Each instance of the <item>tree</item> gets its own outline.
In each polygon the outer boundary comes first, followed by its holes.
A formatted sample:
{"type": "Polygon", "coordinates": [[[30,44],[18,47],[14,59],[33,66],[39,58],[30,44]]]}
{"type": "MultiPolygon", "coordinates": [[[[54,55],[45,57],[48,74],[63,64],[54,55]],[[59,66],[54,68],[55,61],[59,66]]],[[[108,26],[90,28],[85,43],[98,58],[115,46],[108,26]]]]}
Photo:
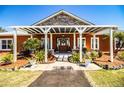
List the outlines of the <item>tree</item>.
{"type": "Polygon", "coordinates": [[[40,48],[41,44],[40,40],[36,38],[32,38],[28,39],[28,40],[24,42],[24,49],[27,50],[32,50],[30,51],[34,52],[38,49],[40,48]]]}
{"type": "Polygon", "coordinates": [[[116,44],[115,57],[118,53],[118,51],[120,51],[124,46],[124,32],[120,31],[122,32],[115,32],[113,33],[114,41],[116,38],[116,44]]]}
{"type": "MultiPolygon", "coordinates": [[[[115,41],[116,39],[116,50],[114,51],[115,53],[114,57],[117,57],[115,56],[119,53],[117,52],[120,51],[124,46],[124,32],[122,31],[115,31],[117,32],[113,32],[113,40],[115,41]]],[[[105,39],[110,36],[108,35],[110,34],[108,34],[104,35],[105,38],[103,39],[105,39]]]]}
{"type": "Polygon", "coordinates": [[[1,27],[0,28],[0,32],[5,32],[6,30],[1,27]]]}

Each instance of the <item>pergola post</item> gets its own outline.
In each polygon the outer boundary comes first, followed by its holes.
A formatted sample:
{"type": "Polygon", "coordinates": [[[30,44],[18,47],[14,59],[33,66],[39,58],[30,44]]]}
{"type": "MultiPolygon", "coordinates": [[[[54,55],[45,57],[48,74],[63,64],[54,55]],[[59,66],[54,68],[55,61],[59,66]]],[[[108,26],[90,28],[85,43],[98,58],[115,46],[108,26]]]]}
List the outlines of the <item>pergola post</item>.
{"type": "Polygon", "coordinates": [[[97,35],[93,34],[93,50],[96,50],[96,36],[97,35]]]}
{"type": "Polygon", "coordinates": [[[45,37],[45,62],[49,62],[48,61],[47,57],[48,58],[47,52],[48,54],[48,49],[47,45],[48,41],[48,36],[47,35],[49,34],[47,34],[51,28],[44,28],[46,29],[40,28],[44,33],[45,37]]]}
{"type": "Polygon", "coordinates": [[[50,34],[50,41],[51,47],[50,48],[52,49],[53,42],[52,39],[52,34],[50,34]]]}
{"type": "Polygon", "coordinates": [[[76,29],[79,33],[80,46],[80,62],[82,62],[82,34],[86,29],[88,27],[83,27],[85,28],[76,28],[76,29]]]}
{"type": "Polygon", "coordinates": [[[31,34],[30,38],[32,39],[33,38],[33,34],[31,34]]]}
{"type": "Polygon", "coordinates": [[[80,41],[80,62],[82,62],[82,33],[79,33],[80,41]]]}
{"type": "Polygon", "coordinates": [[[113,29],[111,27],[110,32],[110,61],[113,62],[113,29]]]}
{"type": "Polygon", "coordinates": [[[13,58],[14,64],[17,60],[17,33],[16,28],[13,35],[14,39],[13,46],[13,58]]]}
{"type": "Polygon", "coordinates": [[[76,49],[76,33],[73,33],[73,40],[74,38],[73,45],[73,49],[76,49]]]}
{"type": "Polygon", "coordinates": [[[47,33],[45,33],[45,62],[47,62],[47,50],[48,52],[47,45],[47,33]]]}

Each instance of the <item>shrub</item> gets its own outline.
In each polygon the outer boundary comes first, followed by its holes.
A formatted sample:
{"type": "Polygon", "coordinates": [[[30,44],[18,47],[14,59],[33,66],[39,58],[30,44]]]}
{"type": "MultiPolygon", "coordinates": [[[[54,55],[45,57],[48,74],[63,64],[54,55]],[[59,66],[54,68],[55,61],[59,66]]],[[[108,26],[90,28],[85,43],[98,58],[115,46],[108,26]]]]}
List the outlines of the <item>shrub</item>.
{"type": "Polygon", "coordinates": [[[44,51],[37,51],[35,54],[36,61],[40,63],[43,63],[45,56],[45,55],[44,51]]]}
{"type": "Polygon", "coordinates": [[[68,59],[69,62],[73,62],[73,60],[72,56],[69,56],[68,59]]]}
{"type": "Polygon", "coordinates": [[[23,44],[25,50],[30,50],[34,52],[38,49],[39,49],[41,45],[41,41],[39,39],[35,38],[31,38],[24,42],[24,46],[23,44]]]}
{"type": "Polygon", "coordinates": [[[85,55],[88,51],[88,49],[87,48],[83,48],[82,50],[85,55]]]}
{"type": "Polygon", "coordinates": [[[99,58],[102,57],[103,54],[102,51],[99,50],[98,52],[98,56],[99,58]]]}
{"type": "Polygon", "coordinates": [[[80,59],[79,53],[73,52],[72,55],[72,59],[74,63],[79,62],[79,57],[80,59]]]}
{"type": "Polygon", "coordinates": [[[124,60],[124,51],[122,52],[117,56],[122,60],[124,60]]]}
{"type": "Polygon", "coordinates": [[[12,63],[13,59],[13,54],[8,54],[4,56],[1,58],[1,60],[2,62],[7,63],[12,63]]]}
{"type": "Polygon", "coordinates": [[[90,57],[91,55],[92,60],[96,59],[98,56],[99,56],[97,51],[92,51],[90,57]]]}

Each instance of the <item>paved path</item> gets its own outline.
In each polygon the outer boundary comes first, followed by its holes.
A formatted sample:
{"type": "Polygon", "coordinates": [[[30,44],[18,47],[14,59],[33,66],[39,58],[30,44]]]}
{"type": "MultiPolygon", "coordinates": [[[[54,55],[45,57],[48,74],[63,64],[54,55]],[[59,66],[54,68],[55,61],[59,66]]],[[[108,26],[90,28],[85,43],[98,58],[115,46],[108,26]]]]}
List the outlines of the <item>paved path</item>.
{"type": "Polygon", "coordinates": [[[38,64],[37,66],[30,68],[23,68],[19,70],[30,70],[34,71],[39,70],[45,71],[52,70],[56,67],[59,67],[64,66],[65,67],[70,66],[75,70],[98,70],[102,69],[98,66],[92,63],[87,66],[88,67],[80,66],[78,65],[73,63],[67,62],[54,62],[56,63],[46,64],[38,64]]]}
{"type": "Polygon", "coordinates": [[[84,73],[82,71],[68,70],[53,70],[49,71],[44,71],[42,75],[37,78],[37,80],[35,80],[31,85],[30,83],[29,87],[90,87],[90,85],[87,80],[84,76],[84,73]]]}

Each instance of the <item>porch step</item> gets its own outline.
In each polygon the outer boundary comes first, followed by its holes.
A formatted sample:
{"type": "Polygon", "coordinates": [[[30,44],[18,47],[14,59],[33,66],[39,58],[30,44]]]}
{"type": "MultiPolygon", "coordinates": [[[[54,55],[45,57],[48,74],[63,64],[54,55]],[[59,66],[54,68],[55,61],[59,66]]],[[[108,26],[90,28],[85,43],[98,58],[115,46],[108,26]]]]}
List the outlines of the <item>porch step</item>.
{"type": "Polygon", "coordinates": [[[63,56],[65,55],[61,56],[63,55],[59,56],[58,55],[57,61],[67,62],[68,60],[68,56],[63,56]]]}

